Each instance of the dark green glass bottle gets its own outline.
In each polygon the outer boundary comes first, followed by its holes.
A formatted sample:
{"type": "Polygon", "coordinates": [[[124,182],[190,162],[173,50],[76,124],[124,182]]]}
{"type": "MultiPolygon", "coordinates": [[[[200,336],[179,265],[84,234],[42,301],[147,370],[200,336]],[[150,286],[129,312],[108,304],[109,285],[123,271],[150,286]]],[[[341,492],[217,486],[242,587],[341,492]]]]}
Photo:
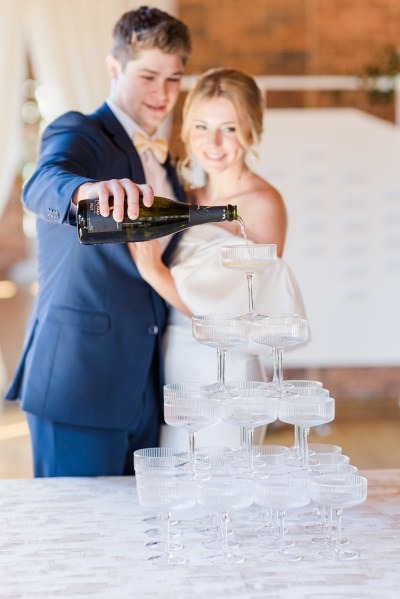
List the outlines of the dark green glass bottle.
{"type": "MultiPolygon", "coordinates": [[[[108,218],[100,215],[98,199],[83,200],[79,202],[77,209],[77,227],[79,240],[83,244],[120,243],[145,241],[176,233],[189,227],[206,223],[237,220],[237,207],[232,205],[222,206],[201,206],[191,205],[161,197],[155,195],[153,205],[149,208],[144,205],[140,197],[139,214],[137,220],[132,220],[127,217],[125,204],[125,215],[123,221],[118,223],[113,219],[112,212],[108,218]]],[[[112,207],[112,197],[109,202],[112,207]]]]}

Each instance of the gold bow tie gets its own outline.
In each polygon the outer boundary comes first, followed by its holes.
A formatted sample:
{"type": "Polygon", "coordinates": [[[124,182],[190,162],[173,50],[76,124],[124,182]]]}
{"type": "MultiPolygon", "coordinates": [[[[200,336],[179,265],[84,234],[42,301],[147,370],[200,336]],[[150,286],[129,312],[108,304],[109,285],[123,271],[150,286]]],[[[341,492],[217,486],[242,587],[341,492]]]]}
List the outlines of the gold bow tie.
{"type": "Polygon", "coordinates": [[[144,136],[140,133],[136,133],[133,138],[133,142],[138,152],[141,153],[148,149],[150,149],[157,160],[162,164],[166,161],[168,153],[168,143],[166,139],[162,138],[154,139],[150,139],[144,136]]]}

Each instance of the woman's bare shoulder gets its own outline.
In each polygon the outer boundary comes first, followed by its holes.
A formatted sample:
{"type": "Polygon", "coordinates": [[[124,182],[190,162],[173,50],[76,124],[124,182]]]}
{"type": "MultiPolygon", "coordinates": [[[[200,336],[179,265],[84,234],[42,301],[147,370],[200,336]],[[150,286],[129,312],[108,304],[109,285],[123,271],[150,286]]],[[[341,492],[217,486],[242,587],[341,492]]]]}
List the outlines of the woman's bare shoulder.
{"type": "Polygon", "coordinates": [[[283,210],[285,209],[283,197],[278,190],[270,183],[257,175],[254,176],[251,186],[241,199],[241,202],[249,207],[265,210],[283,210]]]}

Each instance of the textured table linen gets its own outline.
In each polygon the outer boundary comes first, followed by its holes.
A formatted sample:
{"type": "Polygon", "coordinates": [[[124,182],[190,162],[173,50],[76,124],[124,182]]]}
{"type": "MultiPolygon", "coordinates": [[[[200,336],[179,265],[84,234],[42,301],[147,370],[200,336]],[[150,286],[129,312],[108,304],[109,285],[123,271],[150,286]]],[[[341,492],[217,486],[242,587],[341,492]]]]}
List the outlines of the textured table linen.
{"type": "MultiPolygon", "coordinates": [[[[400,470],[365,471],[369,482],[368,499],[365,504],[343,511],[343,534],[351,540],[351,547],[361,552],[358,560],[344,563],[322,560],[317,555],[320,547],[308,545],[312,535],[303,531],[304,522],[295,513],[288,518],[289,537],[297,541],[296,549],[304,554],[303,560],[293,564],[275,563],[267,558],[274,555],[269,545],[268,534],[258,538],[244,563],[236,566],[216,566],[206,563],[206,553],[201,547],[201,538],[194,530],[195,520],[190,512],[181,512],[182,541],[191,562],[183,566],[165,568],[157,566],[146,559],[152,554],[144,545],[149,540],[144,533],[143,512],[138,503],[134,479],[129,477],[103,478],[70,478],[0,481],[0,597],[9,599],[20,598],[49,598],[68,599],[82,597],[125,599],[204,599],[281,599],[398,598],[400,585],[400,470]]],[[[232,527],[242,530],[243,517],[233,513],[232,527]]]]}

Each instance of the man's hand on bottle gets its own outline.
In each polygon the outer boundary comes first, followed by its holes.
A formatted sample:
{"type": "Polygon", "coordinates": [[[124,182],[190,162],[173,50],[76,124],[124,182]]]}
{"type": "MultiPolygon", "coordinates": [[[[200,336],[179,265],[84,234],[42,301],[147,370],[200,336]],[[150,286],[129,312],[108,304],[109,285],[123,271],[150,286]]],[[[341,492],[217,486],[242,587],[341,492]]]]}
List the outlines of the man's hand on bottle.
{"type": "Polygon", "coordinates": [[[76,204],[81,200],[99,198],[101,216],[108,217],[110,213],[109,197],[113,196],[113,217],[115,221],[119,222],[123,221],[124,213],[125,198],[127,199],[128,209],[127,213],[129,218],[135,220],[139,214],[139,196],[143,195],[143,202],[145,206],[149,207],[153,204],[154,194],[152,187],[147,184],[137,184],[129,179],[126,178],[122,179],[112,179],[107,181],[91,182],[86,183],[77,188],[73,195],[72,201],[76,204]]]}

